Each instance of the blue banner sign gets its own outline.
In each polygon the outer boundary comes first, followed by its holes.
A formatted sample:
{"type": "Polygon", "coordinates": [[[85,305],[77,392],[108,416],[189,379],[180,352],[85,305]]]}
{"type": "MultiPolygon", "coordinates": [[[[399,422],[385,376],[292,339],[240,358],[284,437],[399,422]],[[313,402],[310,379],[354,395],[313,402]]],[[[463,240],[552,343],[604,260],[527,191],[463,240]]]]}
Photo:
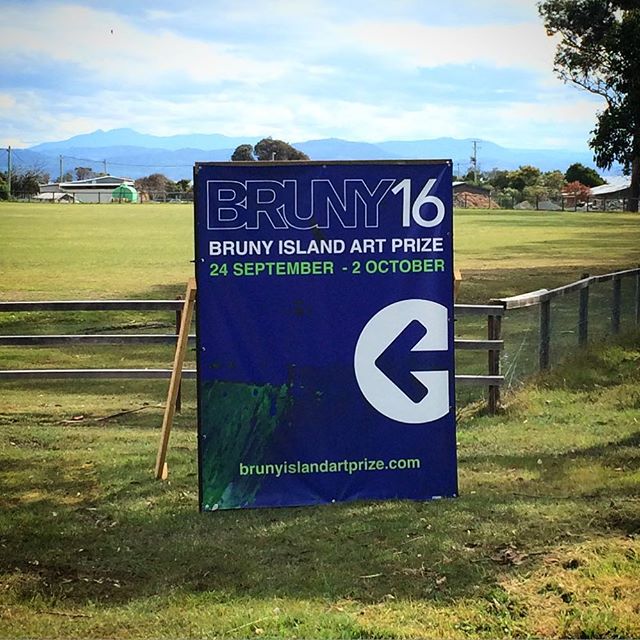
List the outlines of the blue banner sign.
{"type": "Polygon", "coordinates": [[[202,510],[315,504],[360,499],[430,499],[457,494],[454,390],[453,314],[452,174],[450,161],[374,162],[202,163],[195,167],[198,407],[200,506],[202,510]]]}

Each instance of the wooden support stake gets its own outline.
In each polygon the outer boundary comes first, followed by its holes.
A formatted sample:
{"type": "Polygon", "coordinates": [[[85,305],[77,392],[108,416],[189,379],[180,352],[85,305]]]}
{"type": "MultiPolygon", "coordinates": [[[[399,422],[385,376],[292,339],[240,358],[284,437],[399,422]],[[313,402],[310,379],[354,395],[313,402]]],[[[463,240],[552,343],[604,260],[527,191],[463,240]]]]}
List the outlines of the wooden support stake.
{"type": "Polygon", "coordinates": [[[178,336],[174,361],[168,392],[163,421],[161,437],[156,460],[155,473],[156,479],[166,479],[168,475],[168,468],[166,464],[166,457],[171,429],[175,412],[176,404],[188,342],[188,338],[196,297],[196,284],[194,278],[189,278],[181,318],[180,330],[178,336]]]}
{"type": "MultiPolygon", "coordinates": [[[[176,336],[180,335],[181,322],[182,318],[182,309],[177,309],[175,312],[175,332],[176,336]]],[[[181,382],[178,382],[178,388],[176,398],[176,406],[175,408],[177,413],[181,413],[182,403],[181,382]]],[[[183,296],[180,296],[176,299],[181,300],[183,296]]]]}
{"type": "Polygon", "coordinates": [[[453,285],[454,295],[454,301],[457,300],[462,280],[462,275],[459,269],[454,269],[454,281],[453,285]]]}

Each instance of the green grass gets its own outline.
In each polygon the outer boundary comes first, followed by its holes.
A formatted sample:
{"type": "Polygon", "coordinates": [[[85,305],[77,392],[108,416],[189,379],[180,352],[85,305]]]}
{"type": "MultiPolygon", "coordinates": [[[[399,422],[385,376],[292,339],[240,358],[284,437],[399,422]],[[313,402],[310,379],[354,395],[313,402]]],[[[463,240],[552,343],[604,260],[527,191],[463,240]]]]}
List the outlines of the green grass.
{"type": "Polygon", "coordinates": [[[126,297],[143,298],[172,297],[184,291],[186,280],[193,272],[193,207],[189,205],[51,205],[16,203],[0,203],[0,274],[3,284],[2,299],[102,299],[126,297]]]}
{"type": "MultiPolygon", "coordinates": [[[[185,383],[183,411],[177,418],[169,451],[170,479],[163,483],[152,480],[166,381],[41,381],[0,383],[0,637],[275,637],[364,638],[453,637],[640,637],[639,453],[640,435],[640,335],[632,332],[620,340],[576,355],[545,377],[507,397],[506,409],[496,418],[465,408],[458,425],[461,498],[435,502],[364,502],[309,508],[197,513],[195,394],[193,383],[185,383]]],[[[0,204],[0,299],[175,297],[192,271],[191,207],[178,205],[98,206],[0,204]]],[[[631,214],[560,214],[469,210],[456,213],[457,262],[463,273],[462,301],[486,302],[488,298],[568,282],[583,271],[597,273],[637,264],[640,218],[631,214]]],[[[72,348],[1,349],[2,366],[169,366],[171,349],[72,348]]],[[[0,314],[1,333],[145,330],[163,332],[173,326],[170,314],[46,314],[36,323],[25,314],[0,314]]],[[[467,327],[482,336],[484,323],[467,327]]]]}
{"type": "Polygon", "coordinates": [[[454,237],[457,265],[462,271],[463,279],[460,302],[486,303],[490,297],[505,297],[543,288],[553,288],[579,279],[585,271],[593,275],[619,269],[636,267],[640,262],[640,216],[632,214],[552,212],[485,210],[456,210],[454,237]]]}
{"type": "Polygon", "coordinates": [[[366,502],[311,508],[197,513],[193,385],[186,386],[183,413],[178,417],[169,452],[170,478],[165,484],[151,480],[166,385],[153,382],[110,383],[93,381],[3,384],[0,438],[0,636],[23,637],[366,637],[637,637],[640,633],[639,457],[640,431],[640,353],[637,334],[620,344],[586,352],[510,399],[506,411],[496,418],[470,413],[459,423],[460,499],[436,502],[366,502]],[[143,411],[100,421],[95,419],[142,406],[143,411]]]}
{"type": "MultiPolygon", "coordinates": [[[[0,202],[0,276],[3,284],[0,299],[74,299],[128,297],[174,297],[184,291],[186,279],[193,273],[193,210],[191,205],[171,204],[119,205],[67,205],[12,203],[0,202]]],[[[580,277],[582,272],[601,273],[617,268],[636,266],[640,258],[640,217],[636,214],[609,213],[533,212],[490,210],[455,210],[455,232],[456,266],[463,271],[461,302],[486,302],[490,296],[504,296],[567,282],[580,277]]]]}

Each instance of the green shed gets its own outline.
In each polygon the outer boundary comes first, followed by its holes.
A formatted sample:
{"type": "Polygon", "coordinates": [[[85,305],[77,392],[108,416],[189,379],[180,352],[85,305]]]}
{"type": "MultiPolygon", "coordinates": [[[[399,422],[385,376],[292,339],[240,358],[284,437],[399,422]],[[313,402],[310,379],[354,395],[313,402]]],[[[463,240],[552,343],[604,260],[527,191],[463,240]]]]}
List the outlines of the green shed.
{"type": "Polygon", "coordinates": [[[112,193],[112,200],[119,202],[132,202],[130,203],[138,202],[138,194],[136,189],[132,186],[126,184],[122,184],[114,189],[112,193]]]}

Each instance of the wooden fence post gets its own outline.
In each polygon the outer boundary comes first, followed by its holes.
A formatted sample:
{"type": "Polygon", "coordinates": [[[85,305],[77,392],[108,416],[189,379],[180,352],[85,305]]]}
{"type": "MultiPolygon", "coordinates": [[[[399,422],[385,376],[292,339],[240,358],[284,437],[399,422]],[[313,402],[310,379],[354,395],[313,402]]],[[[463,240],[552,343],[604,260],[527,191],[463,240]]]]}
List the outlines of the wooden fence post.
{"type": "Polygon", "coordinates": [[[462,280],[462,275],[460,269],[454,269],[454,280],[453,284],[454,298],[454,302],[457,300],[462,280]]]}
{"type": "MultiPolygon", "coordinates": [[[[180,333],[181,322],[182,318],[182,309],[177,309],[175,312],[175,333],[178,337],[180,333]]],[[[181,380],[179,380],[176,398],[176,404],[175,409],[177,413],[181,413],[181,391],[182,389],[181,380]]],[[[179,300],[183,299],[182,296],[177,296],[176,299],[179,300]]]]}
{"type": "Polygon", "coordinates": [[[635,300],[635,324],[640,326],[640,271],[636,275],[635,300]]]}
{"type": "Polygon", "coordinates": [[[551,322],[551,305],[550,300],[546,300],[540,303],[540,327],[539,350],[539,367],[540,371],[544,371],[549,368],[550,356],[550,344],[551,322]]]}
{"type": "MultiPolygon", "coordinates": [[[[589,303],[589,284],[586,287],[580,290],[579,309],[578,334],[578,342],[580,346],[585,346],[588,341],[588,325],[589,303]]],[[[588,278],[590,274],[586,273],[582,273],[582,279],[588,278]]]]}
{"type": "MultiPolygon", "coordinates": [[[[640,270],[636,275],[636,325],[640,325],[640,270]]],[[[639,270],[640,269],[640,265],[638,265],[639,270]]]]}
{"type": "MultiPolygon", "coordinates": [[[[500,385],[490,385],[488,389],[488,410],[491,415],[495,414],[499,408],[500,404],[500,385]]],[[[488,329],[487,334],[489,340],[501,340],[501,316],[488,315],[488,329]]],[[[488,371],[489,375],[500,376],[500,350],[496,349],[488,349],[488,371]]]]}
{"type": "Polygon", "coordinates": [[[621,285],[622,279],[619,277],[614,277],[613,280],[612,305],[611,310],[611,330],[614,335],[619,334],[620,330],[621,293],[621,285]]]}

